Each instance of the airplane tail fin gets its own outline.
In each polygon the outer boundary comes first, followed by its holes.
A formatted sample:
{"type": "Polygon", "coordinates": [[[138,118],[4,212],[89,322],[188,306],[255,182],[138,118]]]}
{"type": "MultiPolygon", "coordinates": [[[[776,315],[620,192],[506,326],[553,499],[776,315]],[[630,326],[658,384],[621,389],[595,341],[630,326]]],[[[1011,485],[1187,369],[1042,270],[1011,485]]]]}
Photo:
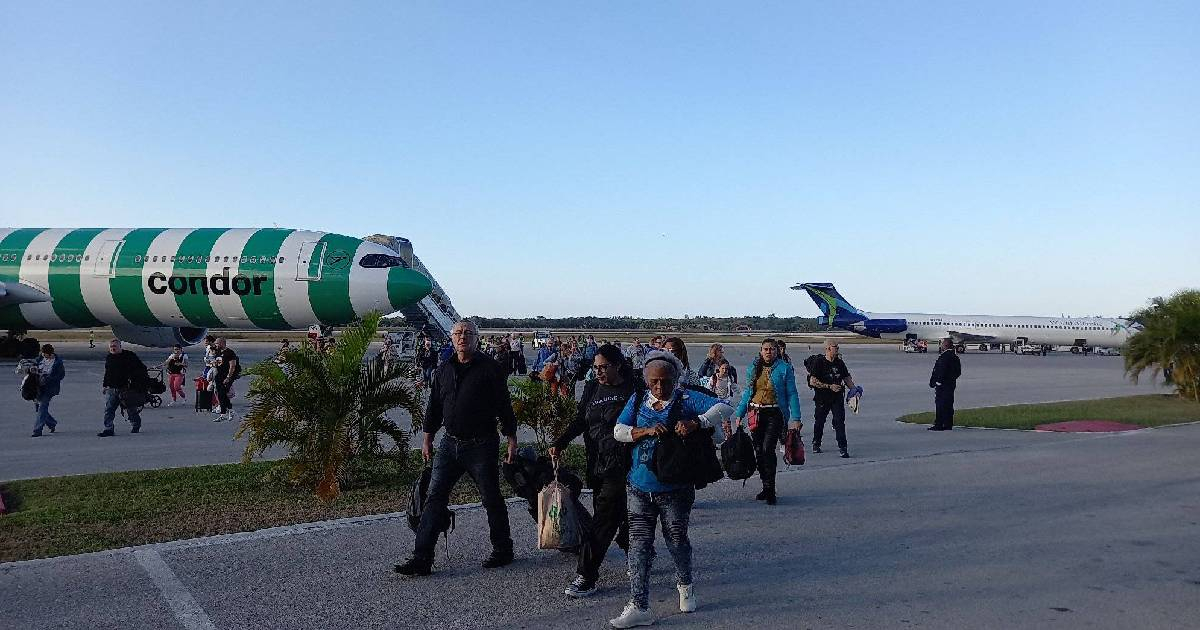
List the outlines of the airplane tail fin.
{"type": "Polygon", "coordinates": [[[823,316],[824,323],[834,324],[839,321],[839,315],[843,319],[852,318],[860,321],[868,318],[867,314],[850,304],[838,291],[832,283],[803,283],[790,287],[794,290],[804,290],[819,308],[823,316]]]}

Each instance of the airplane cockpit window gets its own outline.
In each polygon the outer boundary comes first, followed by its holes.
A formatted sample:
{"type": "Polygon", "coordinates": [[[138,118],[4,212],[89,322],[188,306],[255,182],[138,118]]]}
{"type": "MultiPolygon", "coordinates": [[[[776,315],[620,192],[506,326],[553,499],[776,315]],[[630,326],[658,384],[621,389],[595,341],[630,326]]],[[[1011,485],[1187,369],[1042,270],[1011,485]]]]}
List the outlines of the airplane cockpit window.
{"type": "Polygon", "coordinates": [[[368,254],[361,258],[358,264],[364,268],[386,268],[404,266],[402,259],[400,257],[383,254],[368,254]]]}

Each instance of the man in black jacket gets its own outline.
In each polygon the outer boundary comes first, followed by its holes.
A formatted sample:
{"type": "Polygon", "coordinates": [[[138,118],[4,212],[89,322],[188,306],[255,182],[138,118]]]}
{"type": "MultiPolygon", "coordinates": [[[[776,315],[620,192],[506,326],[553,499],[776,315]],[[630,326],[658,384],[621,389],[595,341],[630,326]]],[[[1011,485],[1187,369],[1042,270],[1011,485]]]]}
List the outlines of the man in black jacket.
{"type": "Polygon", "coordinates": [[[935,389],[935,422],[928,430],[940,431],[953,429],[953,414],[954,394],[957,380],[961,374],[961,364],[951,339],[947,338],[942,340],[940,344],[940,353],[932,372],[929,384],[931,388],[935,389]]]}
{"type": "Polygon", "coordinates": [[[412,558],[395,566],[395,572],[407,575],[427,575],[431,572],[437,536],[443,525],[440,520],[445,511],[452,488],[464,473],[470,475],[478,487],[487,515],[493,551],[482,563],[483,568],[496,568],[512,563],[513,551],[507,507],[500,490],[499,480],[497,419],[507,440],[507,462],[512,462],[517,449],[516,424],[504,370],[490,357],[478,350],[479,332],[472,322],[464,320],[453,325],[451,337],[455,353],[438,367],[432,382],[429,402],[423,423],[424,441],[422,451],[426,463],[432,461],[433,468],[427,499],[418,530],[412,558]],[[433,456],[433,437],[443,425],[447,431],[433,456]]]}
{"type": "MultiPolygon", "coordinates": [[[[124,350],[120,340],[114,339],[109,342],[109,352],[106,356],[102,386],[106,401],[104,416],[104,430],[96,435],[100,437],[112,437],[115,431],[114,422],[116,412],[121,400],[121,393],[135,387],[141,387],[147,377],[147,367],[132,351],[124,350]]],[[[131,426],[131,433],[139,433],[141,425],[140,413],[136,406],[129,406],[126,410],[131,426]]]]}

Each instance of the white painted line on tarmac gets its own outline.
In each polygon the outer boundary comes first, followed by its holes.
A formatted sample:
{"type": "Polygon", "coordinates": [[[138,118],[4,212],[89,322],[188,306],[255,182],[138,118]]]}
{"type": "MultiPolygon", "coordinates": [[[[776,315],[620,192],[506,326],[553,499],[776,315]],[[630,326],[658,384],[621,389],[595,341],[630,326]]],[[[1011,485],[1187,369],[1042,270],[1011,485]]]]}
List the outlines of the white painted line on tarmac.
{"type": "Polygon", "coordinates": [[[155,549],[137,549],[133,554],[137,561],[150,577],[179,622],[187,630],[217,630],[204,611],[155,549]]]}

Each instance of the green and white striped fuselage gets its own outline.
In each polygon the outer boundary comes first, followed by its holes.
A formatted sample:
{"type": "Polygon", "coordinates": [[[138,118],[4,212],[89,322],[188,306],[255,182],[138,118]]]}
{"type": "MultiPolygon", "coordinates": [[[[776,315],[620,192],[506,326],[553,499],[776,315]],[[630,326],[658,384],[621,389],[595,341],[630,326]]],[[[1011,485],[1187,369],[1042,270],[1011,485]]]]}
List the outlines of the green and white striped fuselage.
{"type": "Polygon", "coordinates": [[[200,329],[215,327],[273,330],[303,329],[315,324],[344,326],[371,311],[390,313],[421,299],[431,291],[429,278],[402,265],[395,252],[382,245],[339,234],[287,229],[242,229],[220,228],[174,229],[151,228],[79,229],[0,228],[0,330],[61,329],[112,326],[119,336],[123,328],[189,329],[188,340],[200,329]]]}

